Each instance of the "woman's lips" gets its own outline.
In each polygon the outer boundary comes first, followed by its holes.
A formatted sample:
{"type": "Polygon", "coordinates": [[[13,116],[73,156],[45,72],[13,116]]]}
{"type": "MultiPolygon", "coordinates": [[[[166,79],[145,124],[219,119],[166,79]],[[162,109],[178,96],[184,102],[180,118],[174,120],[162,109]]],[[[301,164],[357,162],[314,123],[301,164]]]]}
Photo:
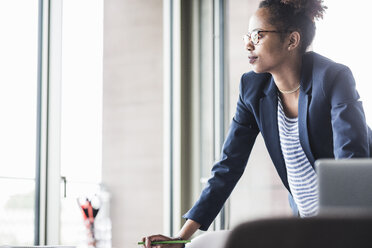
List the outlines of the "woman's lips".
{"type": "Polygon", "coordinates": [[[256,56],[248,56],[249,60],[250,65],[251,64],[255,63],[255,61],[259,58],[256,56]]]}

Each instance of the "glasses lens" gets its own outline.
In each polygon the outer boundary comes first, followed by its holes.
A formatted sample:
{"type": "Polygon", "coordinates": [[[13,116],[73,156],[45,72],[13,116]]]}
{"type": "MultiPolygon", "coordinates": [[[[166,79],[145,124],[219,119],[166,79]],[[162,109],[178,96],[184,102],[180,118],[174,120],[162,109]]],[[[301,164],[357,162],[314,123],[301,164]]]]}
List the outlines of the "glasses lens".
{"type": "Polygon", "coordinates": [[[249,35],[244,35],[243,38],[244,44],[248,44],[249,42],[249,35]]]}
{"type": "Polygon", "coordinates": [[[251,34],[251,39],[254,45],[257,45],[259,41],[259,34],[258,29],[257,31],[253,31],[251,34]]]}

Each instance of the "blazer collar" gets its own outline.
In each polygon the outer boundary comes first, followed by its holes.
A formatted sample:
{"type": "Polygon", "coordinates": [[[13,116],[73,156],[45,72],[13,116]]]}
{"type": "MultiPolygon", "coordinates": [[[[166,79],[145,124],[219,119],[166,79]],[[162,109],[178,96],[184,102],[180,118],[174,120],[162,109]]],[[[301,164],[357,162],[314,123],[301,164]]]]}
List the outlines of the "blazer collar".
{"type": "Polygon", "coordinates": [[[276,97],[277,95],[277,91],[278,93],[277,87],[272,76],[271,75],[272,74],[269,74],[270,76],[270,81],[265,87],[263,90],[263,93],[267,96],[276,97]]]}
{"type": "Polygon", "coordinates": [[[300,83],[301,85],[301,89],[304,93],[309,94],[312,86],[312,80],[313,62],[314,52],[308,52],[304,54],[302,58],[301,75],[301,79],[300,83]]]}

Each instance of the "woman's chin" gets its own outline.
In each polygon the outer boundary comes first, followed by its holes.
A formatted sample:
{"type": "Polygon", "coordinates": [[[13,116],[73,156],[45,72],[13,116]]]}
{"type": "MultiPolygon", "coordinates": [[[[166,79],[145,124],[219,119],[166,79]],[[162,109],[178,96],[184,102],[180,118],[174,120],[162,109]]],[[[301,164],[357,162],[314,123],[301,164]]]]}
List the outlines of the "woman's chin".
{"type": "Polygon", "coordinates": [[[253,66],[252,69],[255,73],[263,73],[264,71],[259,68],[260,67],[253,66]]]}
{"type": "Polygon", "coordinates": [[[252,70],[256,73],[264,73],[268,72],[267,68],[262,68],[264,67],[257,65],[259,64],[253,64],[252,66],[252,70]]]}

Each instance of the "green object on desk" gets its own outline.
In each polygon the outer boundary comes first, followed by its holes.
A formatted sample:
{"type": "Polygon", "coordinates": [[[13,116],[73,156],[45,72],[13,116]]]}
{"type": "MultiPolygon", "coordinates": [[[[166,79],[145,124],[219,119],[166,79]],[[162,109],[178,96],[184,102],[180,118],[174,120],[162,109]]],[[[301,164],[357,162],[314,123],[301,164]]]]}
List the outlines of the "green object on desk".
{"type": "MultiPolygon", "coordinates": [[[[152,245],[161,244],[176,244],[185,243],[189,243],[192,241],[190,240],[171,240],[167,241],[155,241],[151,242],[152,245]]],[[[138,242],[138,245],[143,245],[146,243],[144,242],[138,242]]]]}

